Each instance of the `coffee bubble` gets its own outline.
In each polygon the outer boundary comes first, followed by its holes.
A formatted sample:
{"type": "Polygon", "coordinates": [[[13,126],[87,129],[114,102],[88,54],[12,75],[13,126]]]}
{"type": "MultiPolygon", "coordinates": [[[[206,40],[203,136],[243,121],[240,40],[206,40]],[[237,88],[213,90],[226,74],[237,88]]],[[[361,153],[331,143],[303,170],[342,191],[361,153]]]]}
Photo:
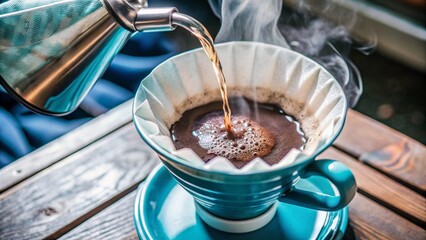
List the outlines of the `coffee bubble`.
{"type": "Polygon", "coordinates": [[[271,132],[253,120],[243,115],[232,116],[233,128],[232,132],[228,132],[224,127],[223,116],[208,117],[206,121],[197,129],[192,133],[199,139],[198,143],[202,148],[206,149],[209,154],[213,154],[233,160],[245,161],[249,161],[257,157],[262,157],[268,155],[273,149],[275,145],[275,139],[271,132]]]}

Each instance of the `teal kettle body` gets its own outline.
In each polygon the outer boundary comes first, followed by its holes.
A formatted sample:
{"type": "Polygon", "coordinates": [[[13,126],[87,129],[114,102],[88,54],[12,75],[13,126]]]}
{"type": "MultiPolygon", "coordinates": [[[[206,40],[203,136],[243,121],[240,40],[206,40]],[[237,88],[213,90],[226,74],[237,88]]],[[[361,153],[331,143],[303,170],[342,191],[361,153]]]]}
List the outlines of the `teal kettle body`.
{"type": "Polygon", "coordinates": [[[174,8],[147,8],[146,0],[45,0],[31,1],[11,0],[0,4],[0,82],[3,87],[20,102],[34,111],[45,114],[54,115],[64,115],[76,109],[91,88],[104,72],[113,58],[135,31],[154,31],[171,30],[175,28],[171,21],[172,14],[178,11],[174,8]]]}

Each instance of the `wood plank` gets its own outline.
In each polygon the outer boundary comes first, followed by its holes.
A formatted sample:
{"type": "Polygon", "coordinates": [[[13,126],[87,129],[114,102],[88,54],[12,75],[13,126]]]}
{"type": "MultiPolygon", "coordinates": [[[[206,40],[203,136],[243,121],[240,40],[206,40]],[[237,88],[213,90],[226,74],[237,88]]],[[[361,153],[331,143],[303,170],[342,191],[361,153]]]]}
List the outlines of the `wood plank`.
{"type": "Polygon", "coordinates": [[[335,145],[340,148],[341,148],[352,155],[358,157],[363,153],[373,151],[377,149],[382,148],[390,144],[398,143],[404,140],[416,142],[412,139],[411,139],[399,132],[371,118],[351,109],[349,109],[347,116],[345,125],[342,132],[336,140],[335,145]]]}
{"type": "Polygon", "coordinates": [[[410,240],[426,239],[426,233],[424,229],[411,223],[410,222],[369,199],[361,194],[357,194],[349,206],[349,227],[353,232],[355,236],[354,239],[358,239],[360,240],[364,239],[371,240],[369,239],[410,240]]]}
{"type": "Polygon", "coordinates": [[[426,213],[425,198],[412,190],[407,188],[395,181],[340,151],[334,148],[330,148],[318,157],[321,158],[335,159],[343,163],[351,169],[356,179],[359,191],[385,206],[419,225],[424,225],[426,221],[426,213]]]}
{"type": "Polygon", "coordinates": [[[406,142],[399,142],[401,143],[391,144],[371,152],[365,153],[360,156],[360,160],[365,163],[383,171],[389,176],[398,175],[410,185],[418,186],[425,195],[426,187],[426,148],[418,147],[420,146],[406,142]],[[423,155],[423,159],[419,158],[423,155]]]}
{"type": "Polygon", "coordinates": [[[55,238],[68,231],[136,188],[158,162],[158,158],[150,148],[141,140],[132,123],[130,123],[93,144],[70,156],[0,195],[0,239],[37,239],[49,236],[55,238]]]}
{"type": "Polygon", "coordinates": [[[68,240],[97,239],[107,240],[126,239],[138,239],[133,220],[133,207],[136,195],[136,191],[134,191],[86,221],[58,239],[68,240]]]}
{"type": "Polygon", "coordinates": [[[356,158],[360,158],[365,161],[370,165],[385,174],[404,183],[418,192],[424,193],[426,184],[424,176],[426,146],[397,131],[362,114],[353,110],[349,110],[346,123],[342,132],[336,140],[333,145],[345,152],[356,158]],[[389,158],[383,159],[386,155],[382,154],[380,160],[371,156],[380,151],[387,151],[391,148],[395,149],[395,147],[403,144],[410,150],[409,157],[399,149],[395,154],[389,155],[389,158]],[[394,161],[395,159],[402,162],[391,164],[400,166],[397,168],[388,167],[388,163],[394,161]]]}
{"type": "MultiPolygon", "coordinates": [[[[411,239],[415,240],[420,239],[426,239],[425,230],[419,227],[369,199],[361,194],[357,194],[349,206],[349,225],[343,239],[411,239]]],[[[135,192],[132,193],[86,221],[61,237],[60,239],[80,240],[91,239],[95,240],[98,239],[138,239],[133,222],[133,207],[135,196],[135,192]]]]}
{"type": "Polygon", "coordinates": [[[11,164],[1,169],[0,170],[0,193],[31,176],[51,165],[66,157],[118,128],[131,121],[132,117],[131,110],[132,100],[129,100],[116,108],[92,120],[69,133],[64,135],[29,154],[17,160],[11,164]]]}

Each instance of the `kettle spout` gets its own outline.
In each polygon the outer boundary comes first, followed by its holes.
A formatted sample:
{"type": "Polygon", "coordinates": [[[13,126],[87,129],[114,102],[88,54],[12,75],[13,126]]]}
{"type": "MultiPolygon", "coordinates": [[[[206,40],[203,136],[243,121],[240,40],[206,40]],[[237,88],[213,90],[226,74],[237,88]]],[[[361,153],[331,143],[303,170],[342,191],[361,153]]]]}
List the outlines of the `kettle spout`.
{"type": "Polygon", "coordinates": [[[106,8],[109,12],[120,25],[128,30],[132,32],[139,31],[168,31],[176,29],[171,20],[173,12],[174,13],[179,11],[175,7],[164,8],[147,8],[147,0],[102,0],[106,8]]]}

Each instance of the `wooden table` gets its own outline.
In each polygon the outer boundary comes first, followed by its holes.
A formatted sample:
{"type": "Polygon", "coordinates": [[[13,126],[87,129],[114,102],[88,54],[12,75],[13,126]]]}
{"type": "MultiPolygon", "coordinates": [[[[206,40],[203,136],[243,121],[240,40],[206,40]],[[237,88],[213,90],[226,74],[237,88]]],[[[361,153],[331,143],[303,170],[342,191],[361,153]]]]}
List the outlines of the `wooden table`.
{"type": "MultiPolygon", "coordinates": [[[[129,101],[4,168],[0,170],[0,239],[38,239],[42,238],[79,239],[137,239],[133,221],[133,206],[137,187],[159,162],[154,154],[141,139],[137,133],[131,119],[131,102],[129,101]]],[[[358,186],[358,193],[349,206],[350,222],[344,239],[425,239],[426,204],[425,200],[426,178],[425,173],[426,149],[424,145],[357,112],[350,110],[344,130],[333,146],[323,153],[321,157],[340,160],[354,172],[358,186]]]]}

